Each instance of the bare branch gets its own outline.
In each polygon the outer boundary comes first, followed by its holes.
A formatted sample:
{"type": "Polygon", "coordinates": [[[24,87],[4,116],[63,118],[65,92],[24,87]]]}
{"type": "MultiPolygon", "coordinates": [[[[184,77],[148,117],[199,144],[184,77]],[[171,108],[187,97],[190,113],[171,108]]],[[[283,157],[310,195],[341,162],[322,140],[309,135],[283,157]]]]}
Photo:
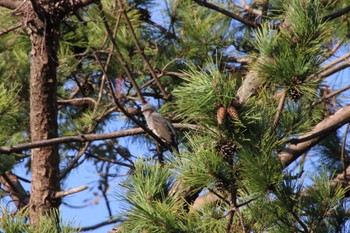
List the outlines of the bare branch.
{"type": "Polygon", "coordinates": [[[350,56],[350,52],[347,53],[340,57],[328,63],[321,67],[321,70],[324,71],[325,71],[335,65],[343,61],[346,61],[350,56]]]}
{"type": "Polygon", "coordinates": [[[336,112],[331,116],[323,120],[314,127],[314,129],[298,138],[289,140],[291,144],[280,152],[278,155],[282,162],[287,166],[293,162],[298,158],[304,153],[306,152],[318,143],[322,139],[330,133],[338,129],[344,125],[350,122],[350,105],[349,105],[342,108],[336,112]]]}
{"type": "Polygon", "coordinates": [[[89,188],[87,185],[86,185],[79,187],[64,191],[59,191],[54,194],[54,198],[59,199],[57,198],[62,198],[62,197],[77,193],[85,190],[89,188]]]}
{"type": "Polygon", "coordinates": [[[78,98],[63,100],[57,100],[57,102],[58,104],[67,105],[67,104],[72,105],[79,106],[83,105],[88,104],[92,105],[94,108],[97,104],[97,102],[93,98],[87,97],[83,97],[85,98],[78,98]]]}
{"type": "MultiPolygon", "coordinates": [[[[44,140],[27,143],[10,146],[6,146],[0,147],[0,153],[7,154],[20,152],[24,150],[29,150],[29,149],[45,147],[59,144],[64,143],[79,142],[83,142],[103,140],[130,136],[144,134],[146,131],[142,128],[135,128],[110,133],[100,134],[85,134],[73,136],[69,136],[63,137],[44,140]]],[[[173,124],[174,128],[179,129],[203,130],[203,128],[199,126],[190,124],[173,124]]]]}
{"type": "Polygon", "coordinates": [[[79,230],[83,232],[85,231],[89,231],[94,230],[101,227],[108,225],[113,224],[120,222],[121,222],[123,221],[119,218],[115,219],[112,219],[102,222],[98,224],[86,227],[80,228],[79,230]]]}
{"type": "Polygon", "coordinates": [[[112,159],[110,159],[106,157],[101,156],[97,156],[90,154],[88,156],[96,159],[99,160],[115,164],[123,166],[128,167],[131,169],[133,169],[133,165],[128,164],[112,159]]]}
{"type": "Polygon", "coordinates": [[[348,61],[346,61],[342,63],[337,66],[330,68],[324,71],[317,75],[313,75],[309,78],[313,78],[314,77],[318,79],[319,80],[321,80],[329,76],[346,68],[350,66],[350,61],[346,60],[348,61]]]}

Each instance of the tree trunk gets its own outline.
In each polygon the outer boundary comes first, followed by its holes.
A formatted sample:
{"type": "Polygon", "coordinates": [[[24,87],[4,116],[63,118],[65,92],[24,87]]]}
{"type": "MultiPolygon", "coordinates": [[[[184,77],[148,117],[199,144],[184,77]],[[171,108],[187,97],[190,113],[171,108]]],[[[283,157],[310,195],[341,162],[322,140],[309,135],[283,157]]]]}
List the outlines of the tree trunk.
{"type": "MultiPolygon", "coordinates": [[[[57,59],[58,39],[58,27],[46,17],[37,17],[29,24],[29,32],[32,45],[31,58],[30,87],[30,125],[31,141],[37,141],[57,137],[57,110],[56,91],[57,79],[56,74],[58,63],[57,59]]],[[[50,214],[50,210],[59,208],[60,201],[52,197],[56,191],[60,191],[59,168],[59,158],[57,145],[41,148],[32,150],[32,163],[31,161],[32,176],[30,205],[30,219],[33,224],[38,223],[40,214],[50,214]]]]}

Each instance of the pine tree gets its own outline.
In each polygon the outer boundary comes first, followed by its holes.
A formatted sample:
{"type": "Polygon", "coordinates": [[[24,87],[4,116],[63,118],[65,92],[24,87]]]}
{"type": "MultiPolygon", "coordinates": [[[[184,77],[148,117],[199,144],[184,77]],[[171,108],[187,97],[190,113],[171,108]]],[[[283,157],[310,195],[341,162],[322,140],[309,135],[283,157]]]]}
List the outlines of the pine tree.
{"type": "Polygon", "coordinates": [[[347,232],[349,228],[347,200],[349,193],[347,178],[349,172],[347,135],[350,111],[346,97],[349,88],[345,82],[333,87],[334,76],[349,66],[347,53],[349,22],[347,1],[316,0],[210,1],[195,0],[163,1],[140,0],[136,1],[92,1],[88,0],[66,1],[16,1],[0,0],[0,164],[2,196],[9,195],[19,213],[13,214],[4,208],[1,229],[7,232],[54,232],[87,231],[105,224],[118,223],[111,232],[347,232]],[[90,172],[99,176],[93,181],[86,198],[97,197],[91,203],[105,200],[108,217],[104,223],[75,229],[74,223],[64,227],[57,210],[61,204],[70,201],[65,196],[87,189],[87,185],[69,190],[60,190],[70,186],[68,176],[83,164],[88,164],[90,172]],[[171,154],[162,140],[147,128],[140,109],[147,102],[155,104],[164,117],[174,122],[180,139],[180,152],[171,154]],[[132,136],[133,143],[146,145],[147,150],[133,154],[120,137],[132,136]],[[34,176],[23,179],[15,174],[17,164],[23,163],[34,176]],[[118,190],[110,190],[116,176],[122,182],[118,190]],[[31,180],[32,191],[24,189],[22,183],[31,180]],[[113,197],[118,200],[122,210],[113,209],[113,197]]]}

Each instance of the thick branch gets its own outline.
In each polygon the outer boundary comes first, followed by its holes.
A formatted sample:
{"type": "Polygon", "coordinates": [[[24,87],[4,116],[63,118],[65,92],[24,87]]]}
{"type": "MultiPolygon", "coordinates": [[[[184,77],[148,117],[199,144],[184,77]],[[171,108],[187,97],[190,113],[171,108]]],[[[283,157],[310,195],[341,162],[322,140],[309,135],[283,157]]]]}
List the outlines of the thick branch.
{"type": "Polygon", "coordinates": [[[9,0],[0,0],[0,7],[9,8],[7,9],[15,10],[22,2],[23,1],[9,0]]]}
{"type": "MultiPolygon", "coordinates": [[[[85,134],[80,135],[63,137],[50,139],[37,141],[35,142],[20,144],[13,146],[8,146],[0,147],[0,153],[7,154],[20,152],[24,150],[29,150],[29,149],[45,147],[59,144],[63,143],[80,142],[94,141],[101,140],[116,138],[131,136],[140,134],[144,134],[146,132],[141,128],[135,128],[110,133],[100,134],[85,134]]],[[[174,128],[179,129],[186,129],[199,130],[203,129],[200,126],[188,124],[173,124],[174,128]]]]}
{"type": "Polygon", "coordinates": [[[314,146],[322,139],[330,133],[338,129],[345,124],[350,123],[350,105],[349,105],[342,108],[336,112],[331,116],[323,120],[314,127],[314,129],[298,138],[290,140],[291,144],[280,152],[278,155],[282,162],[287,166],[296,160],[301,155],[306,152],[314,146]]]}
{"type": "Polygon", "coordinates": [[[19,181],[17,176],[10,171],[5,172],[0,178],[0,181],[4,188],[9,194],[12,200],[18,209],[20,209],[29,204],[29,196],[19,181]]]}

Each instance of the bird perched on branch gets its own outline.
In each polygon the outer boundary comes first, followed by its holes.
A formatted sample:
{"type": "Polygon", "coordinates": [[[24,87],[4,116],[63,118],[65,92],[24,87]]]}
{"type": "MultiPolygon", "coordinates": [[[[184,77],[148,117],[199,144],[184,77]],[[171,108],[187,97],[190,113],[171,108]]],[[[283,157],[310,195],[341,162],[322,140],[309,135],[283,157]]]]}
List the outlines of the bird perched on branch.
{"type": "Polygon", "coordinates": [[[155,107],[148,103],[144,105],[143,106],[141,110],[146,120],[148,127],[161,139],[167,144],[168,144],[171,149],[171,153],[174,150],[179,153],[178,147],[178,143],[176,133],[171,123],[165,119],[164,119],[162,115],[156,111],[155,107]]]}

